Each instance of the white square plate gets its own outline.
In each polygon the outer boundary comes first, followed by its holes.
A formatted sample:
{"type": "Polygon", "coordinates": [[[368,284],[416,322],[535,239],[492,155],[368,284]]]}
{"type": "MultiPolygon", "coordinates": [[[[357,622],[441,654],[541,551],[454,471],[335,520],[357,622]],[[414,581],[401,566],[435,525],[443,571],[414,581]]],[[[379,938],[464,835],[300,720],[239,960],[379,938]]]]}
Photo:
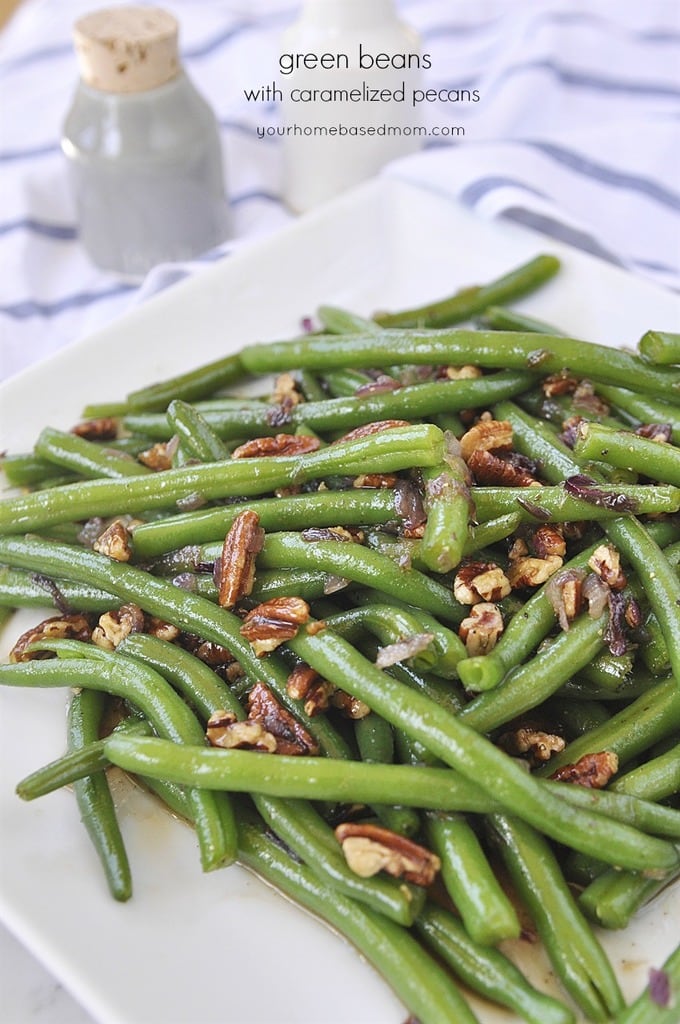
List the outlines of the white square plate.
{"type": "MultiPolygon", "coordinates": [[[[26,806],[13,794],[21,777],[63,752],[65,696],[62,692],[0,690],[0,917],[102,1024],[402,1024],[407,1014],[384,983],[347,943],[239,868],[202,876],[193,833],[128,784],[119,784],[122,824],[132,864],[135,890],[132,900],[122,907],[109,898],[70,792],[59,792],[26,806]]],[[[220,356],[248,342],[297,334],[301,318],[322,302],[348,306],[358,312],[400,308],[449,293],[465,284],[484,282],[544,250],[563,259],[560,277],[517,306],[588,340],[631,347],[648,328],[669,329],[678,317],[677,298],[609,265],[513,225],[485,223],[451,202],[401,182],[370,184],[148,302],[105,329],[6,383],[1,390],[0,448],[28,450],[42,426],[71,427],[87,402],[119,400],[130,390],[220,356]]],[[[680,886],[676,885],[645,911],[627,932],[604,936],[627,996],[634,996],[646,983],[649,966],[659,966],[679,939],[680,886]]],[[[522,943],[517,950],[539,985],[552,985],[546,960],[522,943]]],[[[510,1024],[512,1016],[476,1002],[483,1024],[510,1024]]],[[[22,612],[6,632],[4,656],[11,638],[41,616],[22,612]]]]}

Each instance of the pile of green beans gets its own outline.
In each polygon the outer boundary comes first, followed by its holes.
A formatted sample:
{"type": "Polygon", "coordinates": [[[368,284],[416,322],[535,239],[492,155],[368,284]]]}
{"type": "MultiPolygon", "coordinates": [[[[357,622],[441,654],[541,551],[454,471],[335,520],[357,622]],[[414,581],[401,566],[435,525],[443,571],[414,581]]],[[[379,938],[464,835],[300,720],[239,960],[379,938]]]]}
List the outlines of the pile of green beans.
{"type": "Polygon", "coordinates": [[[587,343],[504,306],[552,280],[560,268],[554,256],[540,256],[493,281],[411,310],[365,317],[327,304],[318,310],[319,330],[290,340],[254,346],[82,412],[85,419],[113,418],[116,437],[97,440],[97,422],[71,433],[45,425],[32,450],[3,456],[4,475],[16,492],[0,500],[0,618],[6,627],[15,608],[50,609],[51,620],[26,633],[0,671],[0,685],[70,690],[66,753],[18,782],[17,793],[26,802],[71,785],[113,898],[129,900],[134,882],[106,770],[117,765],[195,827],[203,871],[239,861],[348,937],[384,977],[420,1024],[475,1024],[466,989],[509,1009],[530,1024],[575,1024],[574,1006],[587,1020],[627,1024],[677,1020],[680,991],[677,951],[661,966],[668,1005],[650,988],[628,1006],[594,925],[620,929],[680,875],[680,355],[677,335],[650,330],[635,352],[587,343]],[[396,874],[358,871],[332,829],[348,819],[382,837],[379,854],[396,874]],[[534,987],[517,965],[527,928],[535,930],[565,996],[558,999],[534,987]],[[543,566],[540,529],[564,547],[550,578],[538,585],[512,575],[523,557],[543,566]],[[403,874],[411,841],[437,864],[441,886],[403,874]],[[559,586],[589,577],[599,595],[578,602],[565,624],[559,586]],[[464,582],[499,573],[508,586],[467,598],[464,582]],[[242,735],[235,750],[210,745],[216,718],[242,735]],[[511,440],[495,447],[478,439],[497,420],[511,440]],[[594,787],[559,780],[562,773],[602,772],[594,787]],[[266,645],[258,649],[242,620],[259,615],[266,645]],[[253,718],[252,697],[265,686],[271,703],[264,717],[253,718]],[[490,640],[477,624],[475,606],[501,626],[490,640]],[[254,528],[247,550],[234,545],[246,519],[254,528]],[[289,627],[290,598],[305,610],[289,627]],[[301,697],[291,682],[304,676],[310,686],[301,697]],[[236,578],[242,583],[227,600],[224,584],[236,578]],[[602,551],[615,563],[606,577],[602,551]]]}

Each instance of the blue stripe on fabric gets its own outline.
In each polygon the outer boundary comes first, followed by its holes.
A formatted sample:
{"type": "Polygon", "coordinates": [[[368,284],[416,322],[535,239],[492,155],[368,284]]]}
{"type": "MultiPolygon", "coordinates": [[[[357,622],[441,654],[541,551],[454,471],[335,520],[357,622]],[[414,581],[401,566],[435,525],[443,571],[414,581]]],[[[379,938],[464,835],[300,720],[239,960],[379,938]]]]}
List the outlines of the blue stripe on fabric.
{"type": "Polygon", "coordinates": [[[640,192],[655,201],[676,211],[680,211],[680,196],[647,178],[619,171],[610,166],[598,163],[587,157],[563,146],[541,140],[524,139],[516,141],[523,145],[529,146],[541,152],[558,163],[583,176],[591,178],[609,186],[640,192]]]}
{"type": "Polygon", "coordinates": [[[475,181],[465,188],[460,195],[460,199],[467,205],[472,206],[487,194],[499,188],[509,187],[516,188],[542,199],[548,199],[547,194],[517,179],[500,176],[489,176],[475,181]]]}
{"type": "Polygon", "coordinates": [[[32,300],[27,300],[6,306],[0,306],[0,314],[4,313],[13,319],[22,320],[37,316],[49,318],[59,314],[68,309],[85,307],[110,298],[136,290],[138,286],[131,284],[119,284],[100,292],[84,292],[68,296],[54,302],[40,302],[32,300]]]}
{"type": "Polygon", "coordinates": [[[24,230],[43,237],[63,241],[69,241],[77,238],[78,234],[77,230],[74,226],[51,224],[35,220],[31,218],[23,218],[15,221],[0,224],[0,236],[19,230],[24,230]]]}
{"type": "Polygon", "coordinates": [[[519,207],[511,207],[503,211],[502,216],[517,223],[596,256],[609,262],[621,266],[622,262],[588,233],[571,227],[551,217],[519,207]]]}

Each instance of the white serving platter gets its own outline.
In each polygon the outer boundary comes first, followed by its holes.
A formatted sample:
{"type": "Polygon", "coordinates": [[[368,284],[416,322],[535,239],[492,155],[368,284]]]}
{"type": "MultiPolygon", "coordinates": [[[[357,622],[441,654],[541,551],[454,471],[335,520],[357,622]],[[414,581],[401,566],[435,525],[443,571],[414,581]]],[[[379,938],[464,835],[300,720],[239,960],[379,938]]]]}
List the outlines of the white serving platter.
{"type": "MultiPolygon", "coordinates": [[[[134,874],[134,897],[120,906],[108,894],[70,792],[59,792],[28,805],[13,794],[17,780],[64,751],[65,699],[63,692],[0,690],[0,918],[102,1024],[402,1024],[408,1015],[387,986],[345,941],[238,867],[203,876],[193,833],[124,781],[117,784],[122,824],[134,874]]],[[[513,225],[483,222],[451,201],[401,182],[371,183],[149,301],[91,337],[8,381],[0,390],[0,449],[28,450],[42,426],[71,427],[87,402],[121,400],[127,391],[216,358],[248,342],[291,336],[320,303],[342,304],[362,313],[403,307],[447,294],[463,285],[487,281],[540,252],[553,252],[564,260],[560,277],[517,306],[578,336],[613,346],[633,346],[646,329],[678,329],[678,298],[605,263],[513,225]]],[[[634,997],[680,939],[680,884],[657,899],[626,933],[603,935],[627,997],[634,997]]],[[[526,942],[515,949],[540,987],[554,986],[546,959],[526,942]]],[[[1,657],[21,630],[42,616],[22,611],[5,632],[1,657]]],[[[513,1016],[474,1001],[482,1024],[513,1024],[513,1016]]]]}

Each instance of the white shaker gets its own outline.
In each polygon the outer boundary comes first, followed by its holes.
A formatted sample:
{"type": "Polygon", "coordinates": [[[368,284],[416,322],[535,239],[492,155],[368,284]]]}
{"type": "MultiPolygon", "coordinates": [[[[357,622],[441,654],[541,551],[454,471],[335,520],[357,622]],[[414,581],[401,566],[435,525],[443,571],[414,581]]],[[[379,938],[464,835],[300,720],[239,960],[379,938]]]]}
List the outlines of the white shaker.
{"type": "Polygon", "coordinates": [[[214,112],[194,87],[181,66],[178,49],[178,25],[173,15],[153,7],[120,7],[91,12],[75,23],[74,40],[81,77],[63,127],[62,148],[69,165],[82,243],[96,266],[136,279],[160,262],[192,258],[225,240],[228,234],[228,211],[220,140],[214,112]]]}
{"type": "Polygon", "coordinates": [[[306,0],[298,19],[281,38],[280,81],[283,94],[282,107],[284,199],[294,212],[304,212],[374,176],[387,163],[421,148],[420,117],[412,101],[412,90],[419,87],[421,43],[418,34],[399,19],[393,0],[306,0]],[[379,99],[380,92],[383,97],[403,95],[403,99],[379,99]]]}

